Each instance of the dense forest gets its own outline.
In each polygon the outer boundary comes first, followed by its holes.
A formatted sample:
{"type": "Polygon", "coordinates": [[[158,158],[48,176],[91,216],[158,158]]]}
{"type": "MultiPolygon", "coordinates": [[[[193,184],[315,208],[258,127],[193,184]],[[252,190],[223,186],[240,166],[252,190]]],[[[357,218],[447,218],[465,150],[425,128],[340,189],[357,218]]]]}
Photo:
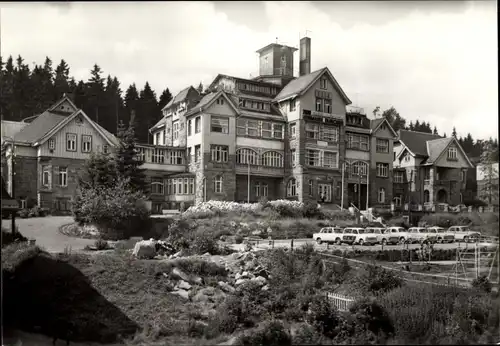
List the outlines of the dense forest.
{"type": "MultiPolygon", "coordinates": [[[[42,112],[59,99],[64,93],[71,95],[77,107],[83,109],[88,116],[112,133],[116,134],[120,122],[129,123],[131,111],[135,111],[135,126],[137,140],[142,143],[150,143],[148,129],[156,123],[161,117],[161,109],[172,99],[172,95],[168,88],[164,89],[158,98],[156,93],[151,87],[147,81],[140,91],[133,83],[124,92],[117,76],[105,75],[99,65],[95,64],[90,71],[90,78],[86,81],[81,80],[77,82],[70,74],[70,67],[63,58],[54,70],[52,61],[48,56],[42,65],[35,65],[32,70],[20,55],[14,60],[11,55],[5,62],[0,56],[1,73],[0,96],[0,112],[4,120],[20,121],[28,117],[42,112]]],[[[396,131],[402,129],[438,134],[438,129],[427,122],[409,122],[393,107],[383,111],[377,106],[373,111],[374,117],[386,117],[396,131]]],[[[473,158],[480,157],[484,142],[489,142],[498,151],[498,139],[474,139],[469,132],[466,137],[457,138],[468,155],[473,158]]],[[[454,127],[452,136],[456,136],[456,131],[454,127]]],[[[197,89],[203,90],[201,83],[197,89]]],[[[447,137],[444,132],[441,136],[447,137]]]]}

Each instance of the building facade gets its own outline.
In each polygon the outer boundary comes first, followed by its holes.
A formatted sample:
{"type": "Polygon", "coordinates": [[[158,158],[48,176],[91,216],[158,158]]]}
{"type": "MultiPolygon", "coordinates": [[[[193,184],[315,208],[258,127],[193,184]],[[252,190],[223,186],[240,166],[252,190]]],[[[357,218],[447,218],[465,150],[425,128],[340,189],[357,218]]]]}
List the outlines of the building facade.
{"type": "Polygon", "coordinates": [[[396,207],[400,207],[407,203],[421,205],[425,207],[431,207],[441,203],[455,205],[462,204],[467,186],[467,175],[469,170],[474,169],[474,167],[455,137],[443,138],[437,135],[425,133],[400,130],[398,138],[395,142],[393,150],[394,160],[394,188],[396,207]]]}

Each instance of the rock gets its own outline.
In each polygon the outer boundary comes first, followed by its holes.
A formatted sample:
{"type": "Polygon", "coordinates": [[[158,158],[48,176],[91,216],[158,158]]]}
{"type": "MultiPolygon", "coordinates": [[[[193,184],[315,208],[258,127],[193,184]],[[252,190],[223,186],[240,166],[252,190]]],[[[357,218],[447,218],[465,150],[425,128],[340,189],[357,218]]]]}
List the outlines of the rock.
{"type": "Polygon", "coordinates": [[[189,292],[185,290],[181,289],[180,290],[172,291],[171,293],[179,296],[188,300],[189,300],[189,292]]]}
{"type": "Polygon", "coordinates": [[[193,303],[194,302],[201,303],[206,303],[210,302],[210,297],[206,295],[201,292],[197,292],[192,298],[193,303]]]}
{"type": "Polygon", "coordinates": [[[200,277],[196,276],[192,276],[190,281],[195,284],[199,285],[203,285],[203,279],[200,277]]]}
{"type": "Polygon", "coordinates": [[[133,252],[133,255],[138,258],[153,259],[156,255],[156,244],[154,240],[149,240],[145,241],[140,241],[135,244],[133,252]]]}
{"type": "Polygon", "coordinates": [[[198,292],[204,294],[208,296],[212,296],[215,295],[216,291],[217,290],[213,287],[206,287],[204,288],[199,290],[198,292]]]}
{"type": "Polygon", "coordinates": [[[189,281],[189,276],[181,270],[178,268],[174,268],[172,271],[171,275],[176,278],[179,279],[186,281],[189,281]]]}
{"type": "Polygon", "coordinates": [[[269,278],[269,274],[267,270],[259,266],[254,271],[254,275],[263,277],[263,278],[267,279],[269,278]]]}
{"type": "Polygon", "coordinates": [[[237,279],[235,283],[236,286],[238,286],[248,281],[249,281],[249,279],[241,278],[239,279],[237,279]]]}
{"type": "Polygon", "coordinates": [[[192,286],[187,282],[183,280],[180,280],[177,285],[178,288],[181,289],[187,290],[191,289],[192,286]]]}
{"type": "Polygon", "coordinates": [[[269,285],[266,285],[262,287],[261,290],[262,291],[268,291],[269,289],[269,285]]]}
{"type": "Polygon", "coordinates": [[[251,234],[255,236],[260,236],[263,232],[260,230],[253,230],[251,234]]]}
{"type": "Polygon", "coordinates": [[[182,251],[183,250],[179,251],[171,256],[172,258],[176,258],[181,256],[182,252],[182,251]]]}
{"type": "Polygon", "coordinates": [[[259,277],[252,278],[251,281],[254,282],[258,283],[259,285],[264,286],[267,282],[267,281],[264,277],[258,276],[259,277]]]}
{"type": "Polygon", "coordinates": [[[220,286],[222,290],[226,292],[231,293],[235,292],[235,288],[233,287],[229,284],[225,282],[221,281],[219,281],[218,284],[219,288],[220,286]]]}
{"type": "Polygon", "coordinates": [[[203,256],[210,256],[212,255],[208,252],[207,252],[202,255],[203,256]]]}

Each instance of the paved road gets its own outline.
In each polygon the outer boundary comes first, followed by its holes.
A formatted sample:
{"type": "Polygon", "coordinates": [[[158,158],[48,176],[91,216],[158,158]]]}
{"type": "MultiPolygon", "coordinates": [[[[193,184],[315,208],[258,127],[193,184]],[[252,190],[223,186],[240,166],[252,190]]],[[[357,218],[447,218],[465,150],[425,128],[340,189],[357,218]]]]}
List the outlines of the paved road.
{"type": "MultiPolygon", "coordinates": [[[[68,216],[49,216],[36,218],[16,219],[16,223],[21,234],[29,239],[36,239],[36,244],[44,248],[50,252],[64,252],[65,248],[70,247],[72,251],[82,250],[87,245],[94,245],[94,240],[69,237],[60,233],[58,229],[61,226],[73,222],[73,218],[68,216]]],[[[2,219],[2,227],[11,230],[11,219],[2,219]]]]}

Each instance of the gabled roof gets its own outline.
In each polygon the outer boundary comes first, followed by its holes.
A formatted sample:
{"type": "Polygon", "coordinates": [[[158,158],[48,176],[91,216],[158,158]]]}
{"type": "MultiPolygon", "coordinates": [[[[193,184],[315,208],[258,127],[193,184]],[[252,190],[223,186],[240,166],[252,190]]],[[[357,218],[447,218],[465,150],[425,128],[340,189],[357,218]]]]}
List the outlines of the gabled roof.
{"type": "Polygon", "coordinates": [[[188,87],[180,91],[167,105],[163,107],[162,111],[169,108],[175,104],[179,103],[187,99],[189,92],[191,89],[196,92],[198,93],[198,92],[194,87],[190,86],[188,86],[188,87]]]}
{"type": "Polygon", "coordinates": [[[115,144],[113,145],[118,145],[119,143],[119,141],[117,137],[113,134],[108,131],[97,123],[94,123],[97,128],[102,131],[102,132],[108,140],[108,142],[111,142],[115,144]]]}
{"type": "Polygon", "coordinates": [[[3,145],[4,140],[8,138],[14,139],[15,135],[19,132],[26,126],[29,124],[27,123],[14,121],[10,121],[2,120],[1,123],[1,141],[3,145]]]}
{"type": "Polygon", "coordinates": [[[428,156],[427,149],[427,141],[433,141],[431,140],[441,139],[440,135],[435,135],[427,133],[412,131],[403,130],[399,130],[398,133],[399,134],[398,139],[405,147],[409,149],[410,153],[414,156],[428,156]]]}
{"type": "MultiPolygon", "coordinates": [[[[235,79],[233,80],[247,82],[249,83],[256,84],[263,86],[274,87],[280,87],[275,84],[267,82],[252,80],[254,79],[249,79],[222,74],[218,74],[212,82],[208,87],[207,90],[210,90],[214,88],[218,81],[222,78],[235,79]]],[[[242,92],[242,90],[239,91],[242,92]]]]}
{"type": "Polygon", "coordinates": [[[329,76],[333,83],[335,88],[346,103],[347,104],[351,104],[351,101],[344,92],[328,68],[325,67],[321,69],[299,77],[289,82],[281,91],[275,98],[274,101],[280,102],[285,100],[289,98],[295,97],[303,94],[308,91],[317,80],[326,73],[329,76]]]}
{"type": "Polygon", "coordinates": [[[223,97],[226,101],[234,110],[238,114],[240,113],[239,109],[234,105],[232,101],[224,91],[222,90],[216,92],[212,92],[206,95],[201,99],[199,103],[189,110],[185,115],[187,117],[203,111],[210,107],[219,97],[223,97]]]}
{"type": "Polygon", "coordinates": [[[26,123],[26,126],[14,136],[15,142],[27,144],[33,144],[45,135],[51,130],[66,119],[69,117],[66,115],[61,115],[53,113],[49,111],[45,111],[30,123],[26,123]]]}
{"type": "Polygon", "coordinates": [[[394,136],[395,137],[399,136],[398,135],[394,130],[386,118],[381,118],[377,119],[370,119],[370,124],[371,132],[374,133],[375,133],[382,124],[385,123],[385,124],[390,130],[394,136]]]}
{"type": "Polygon", "coordinates": [[[432,140],[426,142],[427,148],[428,157],[425,162],[426,163],[430,163],[428,164],[435,162],[441,154],[453,139],[454,138],[441,138],[439,139],[432,140]]]}
{"type": "Polygon", "coordinates": [[[56,108],[64,102],[68,102],[72,107],[73,108],[73,112],[77,110],[78,110],[78,108],[66,94],[63,94],[63,97],[47,110],[52,112],[57,109],[56,108]]]}

